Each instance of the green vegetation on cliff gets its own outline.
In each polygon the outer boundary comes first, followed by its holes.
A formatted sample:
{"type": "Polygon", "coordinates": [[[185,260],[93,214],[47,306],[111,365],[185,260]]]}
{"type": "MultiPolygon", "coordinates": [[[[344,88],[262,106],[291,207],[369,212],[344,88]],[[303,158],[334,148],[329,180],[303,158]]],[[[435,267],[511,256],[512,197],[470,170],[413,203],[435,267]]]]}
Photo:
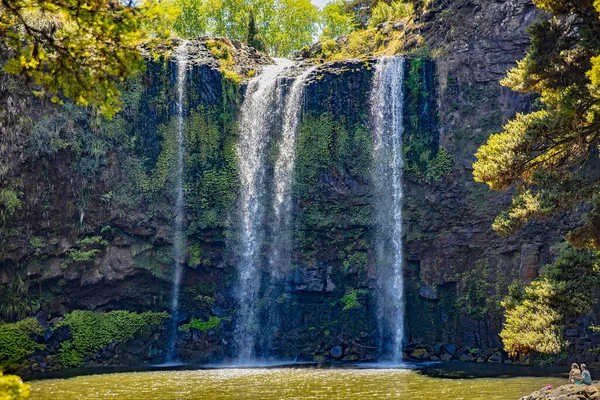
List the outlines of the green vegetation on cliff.
{"type": "Polygon", "coordinates": [[[433,70],[434,64],[430,61],[426,63],[424,57],[415,57],[410,59],[410,64],[406,81],[408,97],[406,103],[407,109],[404,114],[408,116],[403,141],[404,169],[416,179],[430,183],[438,182],[452,170],[452,158],[445,150],[439,148],[439,139],[437,133],[437,115],[432,111],[435,107],[435,83],[433,70]]]}
{"type": "Polygon", "coordinates": [[[0,324],[0,368],[18,361],[22,358],[31,354],[36,350],[44,349],[45,345],[40,344],[33,340],[32,336],[36,335],[39,336],[43,335],[46,330],[35,318],[28,318],[14,323],[0,324]]]}
{"type": "Polygon", "coordinates": [[[206,322],[200,319],[192,318],[189,323],[181,325],[179,328],[179,331],[187,333],[192,328],[202,332],[206,332],[210,329],[214,329],[218,327],[222,320],[222,318],[214,316],[211,316],[206,322]]]}
{"type": "Polygon", "coordinates": [[[554,264],[546,266],[540,277],[527,286],[513,284],[503,305],[506,309],[506,322],[500,335],[503,340],[505,349],[509,354],[523,356],[533,352],[555,354],[563,350],[562,334],[566,323],[590,312],[595,301],[591,294],[600,282],[600,258],[596,252],[586,251],[578,251],[568,248],[562,252],[554,264]]]}
{"type": "Polygon", "coordinates": [[[70,367],[83,366],[86,357],[94,358],[98,351],[114,342],[121,342],[132,338],[143,329],[151,329],[163,323],[169,316],[166,312],[145,312],[140,314],[121,310],[104,313],[79,310],[67,314],[64,318],[55,328],[59,328],[64,326],[69,328],[73,338],[63,343],[59,351],[59,358],[63,365],[70,367]]]}

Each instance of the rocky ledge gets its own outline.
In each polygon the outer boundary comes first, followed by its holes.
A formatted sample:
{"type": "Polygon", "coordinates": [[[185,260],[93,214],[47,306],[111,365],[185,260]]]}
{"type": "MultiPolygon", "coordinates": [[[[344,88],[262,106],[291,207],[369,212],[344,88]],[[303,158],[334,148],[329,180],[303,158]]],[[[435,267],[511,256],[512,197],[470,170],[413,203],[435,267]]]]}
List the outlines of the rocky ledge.
{"type": "Polygon", "coordinates": [[[595,399],[600,399],[600,385],[596,384],[592,385],[582,385],[568,384],[570,385],[565,385],[555,388],[545,388],[523,397],[519,400],[572,400],[595,399]]]}

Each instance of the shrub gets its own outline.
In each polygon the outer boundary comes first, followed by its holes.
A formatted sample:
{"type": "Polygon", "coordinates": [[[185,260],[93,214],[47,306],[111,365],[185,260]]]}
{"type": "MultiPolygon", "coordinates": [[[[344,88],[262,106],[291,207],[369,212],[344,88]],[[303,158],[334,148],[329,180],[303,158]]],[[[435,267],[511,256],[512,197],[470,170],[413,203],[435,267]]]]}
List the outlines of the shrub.
{"type": "Polygon", "coordinates": [[[45,330],[37,320],[33,318],[29,318],[13,323],[0,325],[0,365],[7,365],[15,362],[37,350],[41,350],[46,347],[42,344],[37,343],[32,339],[32,335],[43,335],[45,330]]]}
{"type": "Polygon", "coordinates": [[[59,359],[66,367],[76,367],[84,364],[84,357],[94,357],[98,351],[115,341],[120,342],[133,338],[141,329],[154,327],[161,324],[169,315],[165,312],[145,312],[141,314],[120,310],[104,313],[79,310],[67,314],[57,327],[67,326],[74,338],[64,343],[59,351],[59,359]]]}
{"type": "Polygon", "coordinates": [[[379,24],[387,22],[398,21],[404,19],[412,18],[414,11],[413,3],[406,3],[402,1],[395,1],[388,5],[386,2],[380,1],[373,9],[371,18],[369,21],[369,26],[376,26],[379,24]]]}
{"type": "Polygon", "coordinates": [[[205,332],[211,329],[217,328],[222,320],[222,318],[214,316],[211,316],[207,321],[203,321],[200,319],[192,318],[189,323],[180,326],[179,331],[188,333],[192,327],[202,332],[205,332]]]}
{"type": "Polygon", "coordinates": [[[359,297],[367,294],[367,290],[363,289],[348,289],[344,296],[342,297],[341,301],[344,305],[343,310],[350,310],[362,308],[363,304],[359,301],[359,297]]]}
{"type": "Polygon", "coordinates": [[[20,377],[13,375],[3,375],[0,370],[0,400],[20,400],[29,397],[30,391],[30,385],[24,384],[20,377]]]}
{"type": "Polygon", "coordinates": [[[546,267],[540,277],[524,288],[515,284],[511,285],[509,295],[502,304],[505,308],[506,321],[500,334],[506,351],[513,356],[523,356],[533,352],[548,354],[558,354],[564,346],[562,336],[565,320],[590,313],[595,300],[590,294],[598,284],[600,277],[598,266],[600,259],[597,253],[588,251],[577,251],[569,248],[562,251],[555,263],[546,267]]]}

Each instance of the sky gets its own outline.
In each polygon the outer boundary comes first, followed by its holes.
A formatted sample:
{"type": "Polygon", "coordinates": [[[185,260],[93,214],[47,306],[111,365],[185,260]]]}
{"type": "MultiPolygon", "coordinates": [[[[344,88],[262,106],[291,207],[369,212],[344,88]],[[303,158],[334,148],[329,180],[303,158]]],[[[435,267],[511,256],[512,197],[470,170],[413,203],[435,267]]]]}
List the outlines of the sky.
{"type": "Polygon", "coordinates": [[[311,0],[311,2],[321,8],[322,8],[330,1],[328,0],[311,0]]]}

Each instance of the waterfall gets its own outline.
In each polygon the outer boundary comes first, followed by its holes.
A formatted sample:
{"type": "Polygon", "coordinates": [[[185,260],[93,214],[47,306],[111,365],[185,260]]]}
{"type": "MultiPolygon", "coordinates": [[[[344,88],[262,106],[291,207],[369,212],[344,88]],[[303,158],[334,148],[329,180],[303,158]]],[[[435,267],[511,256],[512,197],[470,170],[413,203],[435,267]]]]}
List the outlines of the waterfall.
{"type": "Polygon", "coordinates": [[[187,42],[184,41],[176,50],[177,74],[177,94],[176,101],[177,123],[176,127],[177,135],[176,189],[174,232],[173,245],[174,270],[171,303],[171,312],[173,324],[173,329],[168,356],[168,361],[176,361],[177,318],[179,306],[179,300],[185,255],[185,239],[183,231],[184,205],[183,185],[184,141],[184,118],[185,88],[188,56],[187,49],[187,42]]]}
{"type": "Polygon", "coordinates": [[[238,268],[239,272],[238,297],[238,317],[235,332],[238,362],[248,362],[253,360],[256,337],[260,327],[257,302],[261,283],[261,271],[260,267],[264,230],[264,208],[263,204],[267,191],[264,183],[266,158],[270,134],[280,119],[283,106],[283,95],[282,88],[279,84],[279,75],[286,68],[294,64],[290,61],[278,59],[275,64],[265,67],[261,73],[250,81],[241,107],[240,128],[240,138],[237,149],[240,177],[239,255],[238,268]]]}
{"type": "Polygon", "coordinates": [[[312,67],[296,77],[287,96],[283,124],[282,135],[278,147],[278,156],[275,162],[273,190],[273,203],[274,223],[272,236],[273,240],[269,262],[271,269],[271,274],[276,278],[280,278],[289,265],[291,249],[290,225],[292,210],[292,201],[291,190],[294,169],[297,129],[303,102],[304,89],[307,78],[318,67],[312,67]]]}
{"type": "Polygon", "coordinates": [[[378,315],[381,354],[391,355],[393,363],[400,363],[402,356],[404,333],[404,303],[402,221],[402,204],[403,196],[402,177],[403,159],[402,146],[404,129],[403,124],[403,103],[404,57],[382,57],[376,61],[371,98],[371,114],[374,134],[373,143],[373,159],[374,207],[376,219],[375,242],[377,275],[379,280],[378,315]]]}

